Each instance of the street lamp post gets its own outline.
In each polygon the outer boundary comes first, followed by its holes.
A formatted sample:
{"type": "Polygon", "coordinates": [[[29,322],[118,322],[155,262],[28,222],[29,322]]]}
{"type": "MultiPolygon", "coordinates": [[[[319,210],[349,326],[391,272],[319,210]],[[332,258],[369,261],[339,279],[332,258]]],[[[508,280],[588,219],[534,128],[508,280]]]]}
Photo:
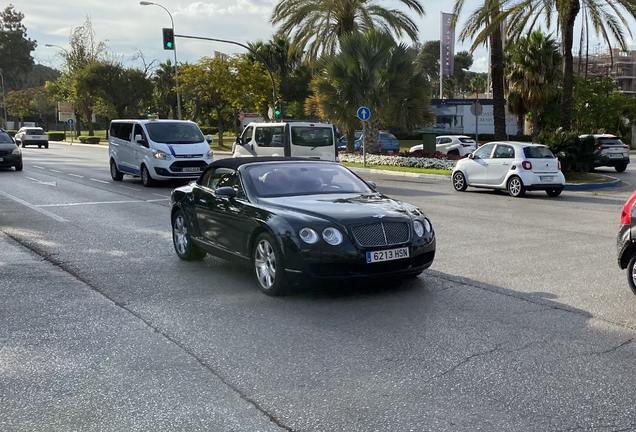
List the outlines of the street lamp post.
{"type": "MultiPolygon", "coordinates": [[[[178,75],[177,57],[177,53],[176,44],[173,50],[174,54],[174,63],[175,81],[177,97],[177,103],[178,117],[180,121],[182,119],[181,102],[180,89],[178,75]]],[[[173,17],[169,10],[160,4],[152,2],[146,1],[140,1],[140,5],[144,6],[153,5],[157,6],[163,9],[167,12],[170,17],[171,21],[171,26],[174,34],[174,22],[173,17]]]]}
{"type": "Polygon", "coordinates": [[[6,102],[5,93],[4,80],[3,75],[1,69],[0,72],[0,76],[2,91],[3,112],[4,116],[3,118],[4,122],[3,126],[5,127],[3,128],[7,128],[7,113],[6,102]]]}

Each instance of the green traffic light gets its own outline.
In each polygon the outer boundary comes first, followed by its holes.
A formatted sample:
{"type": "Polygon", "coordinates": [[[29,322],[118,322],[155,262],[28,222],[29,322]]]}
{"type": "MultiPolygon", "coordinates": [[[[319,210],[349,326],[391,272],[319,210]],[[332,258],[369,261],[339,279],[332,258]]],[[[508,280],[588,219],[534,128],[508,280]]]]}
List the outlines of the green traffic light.
{"type": "Polygon", "coordinates": [[[275,116],[276,114],[277,116],[281,114],[281,111],[280,110],[276,110],[275,112],[275,116]]]}
{"type": "Polygon", "coordinates": [[[168,47],[166,48],[172,48],[173,45],[172,42],[167,42],[166,46],[168,47]]]}

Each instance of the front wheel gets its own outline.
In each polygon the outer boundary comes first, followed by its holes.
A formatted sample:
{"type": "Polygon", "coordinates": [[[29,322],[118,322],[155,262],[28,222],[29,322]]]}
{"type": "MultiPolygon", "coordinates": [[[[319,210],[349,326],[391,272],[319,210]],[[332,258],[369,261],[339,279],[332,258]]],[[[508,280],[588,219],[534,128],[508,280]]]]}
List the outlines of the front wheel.
{"type": "Polygon", "coordinates": [[[147,187],[149,187],[154,186],[155,182],[156,181],[152,178],[148,169],[145,165],[142,165],[141,170],[141,176],[142,184],[147,187]]]}
{"type": "Polygon", "coordinates": [[[636,254],[634,254],[631,258],[628,264],[627,269],[627,277],[629,285],[630,288],[635,295],[636,295],[636,254]]]}
{"type": "Polygon", "coordinates": [[[172,233],[174,249],[180,259],[187,261],[201,260],[205,257],[206,253],[197,246],[192,240],[188,232],[187,224],[184,213],[179,209],[174,215],[172,219],[172,233]]]}
{"type": "Polygon", "coordinates": [[[552,188],[546,190],[547,195],[551,197],[556,197],[560,195],[563,189],[564,188],[552,188]]]}
{"type": "Polygon", "coordinates": [[[15,170],[18,171],[22,171],[23,169],[23,164],[21,163],[17,165],[15,165],[15,170]]]}
{"type": "Polygon", "coordinates": [[[464,175],[461,171],[458,171],[453,174],[452,178],[453,186],[454,187],[456,191],[464,191],[466,190],[468,185],[467,184],[466,179],[464,175]]]}
{"type": "Polygon", "coordinates": [[[257,237],[252,254],[255,275],[259,283],[261,291],[268,295],[273,296],[283,294],[286,288],[287,282],[284,267],[284,262],[283,253],[275,238],[270,233],[262,233],[257,237]]]}
{"type": "Polygon", "coordinates": [[[510,196],[515,197],[523,197],[525,194],[525,188],[521,179],[517,176],[514,176],[509,179],[507,186],[507,189],[510,196]]]}
{"type": "Polygon", "coordinates": [[[122,181],[123,177],[123,173],[122,173],[118,170],[116,162],[112,159],[111,158],[110,166],[110,170],[111,176],[114,181],[122,181]]]}
{"type": "Polygon", "coordinates": [[[618,172],[624,172],[626,169],[628,164],[624,163],[615,166],[615,170],[618,172]]]}

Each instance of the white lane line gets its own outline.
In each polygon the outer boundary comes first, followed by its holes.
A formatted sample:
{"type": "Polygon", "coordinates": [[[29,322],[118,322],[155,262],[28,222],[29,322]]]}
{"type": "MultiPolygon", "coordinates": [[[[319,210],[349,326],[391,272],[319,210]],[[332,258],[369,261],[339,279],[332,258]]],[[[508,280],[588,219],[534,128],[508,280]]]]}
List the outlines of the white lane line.
{"type": "Polygon", "coordinates": [[[169,198],[169,196],[156,193],[153,193],[153,195],[158,196],[164,198],[169,198]]]}
{"type": "Polygon", "coordinates": [[[41,181],[37,179],[31,177],[25,176],[26,178],[36,182],[37,182],[41,181]]]}
{"type": "Polygon", "coordinates": [[[67,175],[79,178],[83,178],[84,176],[70,173],[67,175]]]}
{"type": "Polygon", "coordinates": [[[34,168],[45,170],[46,168],[44,167],[33,165],[34,168]]]}
{"type": "Polygon", "coordinates": [[[93,205],[108,204],[131,203],[141,203],[146,201],[138,200],[123,200],[121,201],[117,201],[95,202],[86,202],[74,203],[52,204],[47,204],[39,205],[36,207],[61,207],[72,206],[93,205]]]}
{"type": "Polygon", "coordinates": [[[120,187],[136,191],[140,191],[139,190],[138,188],[131,187],[120,185],[118,186],[120,187]]]}
{"type": "Polygon", "coordinates": [[[62,171],[55,170],[53,169],[48,169],[52,172],[58,173],[62,173],[62,171]]]}
{"type": "Polygon", "coordinates": [[[145,201],[150,203],[153,202],[167,201],[171,198],[164,198],[160,199],[155,199],[145,200],[145,201]]]}
{"type": "Polygon", "coordinates": [[[0,195],[2,195],[21,204],[55,220],[61,222],[69,222],[69,221],[59,216],[40,208],[21,199],[0,190],[0,195]]]}
{"type": "Polygon", "coordinates": [[[99,182],[101,183],[108,184],[109,182],[97,179],[91,178],[89,179],[92,181],[99,182]]]}

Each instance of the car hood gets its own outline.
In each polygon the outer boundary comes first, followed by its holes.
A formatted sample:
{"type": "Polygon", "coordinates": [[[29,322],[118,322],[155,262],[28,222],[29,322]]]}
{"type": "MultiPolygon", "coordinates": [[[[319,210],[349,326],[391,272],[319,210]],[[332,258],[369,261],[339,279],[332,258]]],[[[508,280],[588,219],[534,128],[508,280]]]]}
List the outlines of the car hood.
{"type": "Polygon", "coordinates": [[[346,225],[371,222],[405,220],[409,220],[414,216],[425,216],[416,206],[395,200],[380,194],[334,194],[268,198],[260,199],[260,204],[299,215],[305,215],[317,218],[329,220],[339,224],[346,225]]]}

